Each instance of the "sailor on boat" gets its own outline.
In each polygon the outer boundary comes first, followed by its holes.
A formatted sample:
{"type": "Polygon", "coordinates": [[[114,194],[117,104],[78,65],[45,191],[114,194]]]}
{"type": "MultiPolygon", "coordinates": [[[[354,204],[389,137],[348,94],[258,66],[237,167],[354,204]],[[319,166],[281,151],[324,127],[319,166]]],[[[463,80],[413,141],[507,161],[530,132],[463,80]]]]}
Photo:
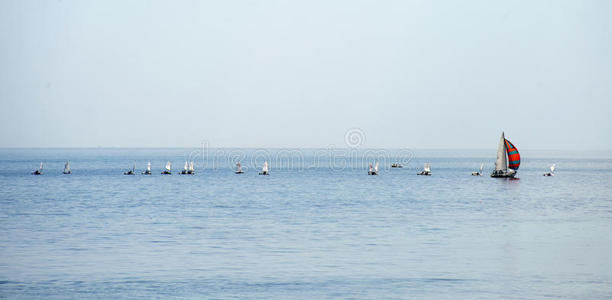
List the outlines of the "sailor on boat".
{"type": "Polygon", "coordinates": [[[63,174],[71,174],[71,170],[69,161],[68,160],[65,164],[65,165],[64,169],[63,174]]]}
{"type": "Polygon", "coordinates": [[[144,175],[149,175],[153,174],[151,172],[151,165],[150,161],[148,161],[147,168],[144,172],[141,173],[144,175]]]}
{"type": "Polygon", "coordinates": [[[184,168],[181,172],[180,174],[188,174],[188,163],[189,162],[185,161],[184,168]]]}
{"type": "Polygon", "coordinates": [[[368,175],[378,175],[379,171],[379,163],[377,162],[373,168],[371,162],[369,165],[368,175]]]}
{"type": "Polygon", "coordinates": [[[239,161],[236,165],[236,169],[235,174],[243,174],[244,172],[243,170],[240,162],[239,161]]]}
{"type": "Polygon", "coordinates": [[[471,172],[473,173],[470,175],[475,176],[482,176],[483,173],[482,173],[484,165],[484,163],[481,163],[480,170],[475,172],[471,172]]]}
{"type": "Polygon", "coordinates": [[[556,167],[556,164],[553,164],[550,168],[550,172],[544,173],[543,176],[554,176],[554,172],[556,167]]]}
{"type": "Polygon", "coordinates": [[[161,172],[161,174],[166,175],[171,175],[171,162],[168,161],[163,172],[161,172]]]}
{"type": "Polygon", "coordinates": [[[124,175],[135,175],[135,164],[134,164],[132,169],[125,172],[124,171],[124,175]]]}
{"type": "Polygon", "coordinates": [[[42,175],[43,173],[43,164],[41,161],[39,168],[40,169],[38,169],[33,172],[32,171],[32,175],[42,175]]]}
{"type": "Polygon", "coordinates": [[[420,172],[416,175],[420,175],[431,176],[431,174],[430,163],[426,163],[424,165],[424,169],[420,172]]]}
{"type": "Polygon", "coordinates": [[[269,175],[269,169],[268,164],[266,161],[263,166],[262,171],[258,174],[261,175],[269,175]]]}
{"type": "Polygon", "coordinates": [[[509,140],[505,139],[504,131],[502,133],[498,147],[497,156],[494,170],[491,174],[491,177],[498,178],[514,178],[520,165],[520,155],[517,149],[509,140]]]}

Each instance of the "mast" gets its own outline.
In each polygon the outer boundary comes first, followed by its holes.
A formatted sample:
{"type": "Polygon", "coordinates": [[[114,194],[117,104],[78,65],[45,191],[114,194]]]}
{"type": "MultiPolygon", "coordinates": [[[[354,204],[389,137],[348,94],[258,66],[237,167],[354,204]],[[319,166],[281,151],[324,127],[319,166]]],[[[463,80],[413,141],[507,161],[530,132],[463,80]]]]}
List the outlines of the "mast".
{"type": "Polygon", "coordinates": [[[40,171],[44,170],[43,169],[43,164],[41,161],[39,168],[40,171]]]}
{"type": "Polygon", "coordinates": [[[502,133],[498,147],[496,163],[495,164],[495,171],[500,171],[507,172],[507,157],[504,132],[502,132],[502,133]]]}

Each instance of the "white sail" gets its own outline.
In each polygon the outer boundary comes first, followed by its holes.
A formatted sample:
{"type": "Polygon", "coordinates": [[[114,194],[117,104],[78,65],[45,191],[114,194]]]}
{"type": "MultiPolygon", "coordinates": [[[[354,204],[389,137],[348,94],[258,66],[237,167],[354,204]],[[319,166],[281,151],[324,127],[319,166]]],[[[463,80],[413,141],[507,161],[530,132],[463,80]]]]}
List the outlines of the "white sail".
{"type": "Polygon", "coordinates": [[[372,163],[369,163],[369,172],[373,172],[373,168],[372,163]]]}
{"type": "Polygon", "coordinates": [[[374,168],[374,172],[377,173],[378,173],[379,169],[379,164],[377,161],[374,168]]]}
{"type": "Polygon", "coordinates": [[[184,168],[185,171],[189,170],[188,169],[188,163],[189,162],[185,161],[184,168]]]}
{"type": "Polygon", "coordinates": [[[484,163],[481,163],[480,169],[479,173],[482,173],[484,167],[484,163]]]}
{"type": "Polygon", "coordinates": [[[168,161],[165,167],[166,170],[169,171],[171,170],[171,163],[168,161]]]}
{"type": "Polygon", "coordinates": [[[43,168],[43,164],[41,161],[39,168],[39,170],[41,170],[42,172],[43,168]]]}
{"type": "Polygon", "coordinates": [[[551,173],[554,173],[555,167],[556,169],[556,164],[553,164],[550,168],[551,173]]]}
{"type": "Polygon", "coordinates": [[[262,172],[267,172],[269,171],[268,164],[269,163],[265,162],[262,169],[262,172]]]}
{"type": "Polygon", "coordinates": [[[498,147],[496,163],[495,164],[495,171],[500,171],[507,172],[507,158],[504,133],[502,131],[502,133],[498,147]]]}
{"type": "Polygon", "coordinates": [[[430,165],[430,163],[425,163],[424,166],[424,171],[429,172],[431,172],[430,165]]]}
{"type": "Polygon", "coordinates": [[[151,171],[151,165],[150,160],[147,165],[147,171],[151,171]]]}
{"type": "Polygon", "coordinates": [[[189,171],[192,171],[193,173],[194,169],[194,163],[192,160],[189,165],[189,171]]]}
{"type": "Polygon", "coordinates": [[[71,171],[70,167],[70,163],[68,162],[66,162],[65,165],[64,169],[64,173],[67,173],[71,171]]]}
{"type": "Polygon", "coordinates": [[[241,164],[239,161],[236,166],[237,166],[237,168],[236,172],[242,172],[242,169],[241,164]]]}
{"type": "Polygon", "coordinates": [[[133,165],[132,172],[136,171],[135,170],[135,162],[133,165]]]}

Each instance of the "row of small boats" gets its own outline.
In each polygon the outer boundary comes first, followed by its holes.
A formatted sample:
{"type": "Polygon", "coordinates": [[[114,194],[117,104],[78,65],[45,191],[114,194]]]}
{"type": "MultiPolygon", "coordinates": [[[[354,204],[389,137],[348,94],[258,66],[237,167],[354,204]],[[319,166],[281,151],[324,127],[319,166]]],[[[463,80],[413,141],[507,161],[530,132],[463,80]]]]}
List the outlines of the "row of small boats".
{"type": "MultiPolygon", "coordinates": [[[[520,166],[520,155],[517,148],[506,138],[504,132],[502,132],[498,147],[497,156],[494,169],[490,176],[497,178],[514,178],[520,166]]],[[[191,175],[195,174],[194,161],[186,161],[183,169],[180,174],[191,175]]],[[[368,175],[379,175],[379,164],[377,161],[374,165],[369,162],[368,175]]],[[[432,173],[430,163],[425,163],[423,169],[416,175],[431,176],[432,173]]],[[[171,162],[169,160],[164,167],[166,168],[160,173],[164,175],[171,175],[171,162]]],[[[269,175],[269,164],[265,162],[259,175],[269,175]]],[[[554,163],[550,168],[550,172],[544,173],[543,176],[554,176],[556,166],[554,163]]],[[[34,175],[43,175],[43,163],[41,162],[39,169],[31,173],[34,175]]],[[[235,174],[243,174],[244,172],[239,161],[236,166],[235,174]]],[[[480,170],[472,173],[473,176],[482,176],[483,172],[484,163],[480,165],[480,170]]],[[[145,175],[152,175],[150,160],[147,165],[147,169],[141,174],[145,175]]],[[[136,165],[134,164],[132,169],[125,172],[124,175],[136,175],[136,165]]],[[[66,174],[71,174],[70,163],[66,162],[63,173],[66,174]]],[[[402,168],[402,165],[395,163],[390,166],[393,168],[402,168]]]]}
{"type": "MultiPolygon", "coordinates": [[[[191,175],[195,174],[194,163],[193,161],[189,162],[186,161],[183,170],[179,173],[182,175],[191,175]]],[[[379,164],[377,161],[375,164],[369,163],[368,175],[379,175],[379,164]]],[[[416,175],[431,176],[432,174],[430,163],[425,163],[423,169],[416,175]]],[[[171,175],[171,162],[167,161],[164,170],[160,173],[163,175],[171,175]]],[[[269,166],[267,162],[265,162],[259,175],[269,175],[269,166]]],[[[472,176],[482,176],[483,174],[484,163],[482,163],[479,170],[471,173],[472,176]]],[[[150,160],[147,164],[147,168],[140,174],[145,175],[152,175],[150,160]]],[[[550,165],[550,171],[543,174],[545,176],[554,176],[554,172],[556,168],[556,164],[550,165]]],[[[235,174],[243,174],[244,171],[240,162],[237,162],[236,167],[235,174]]],[[[123,173],[125,175],[136,175],[136,164],[134,164],[132,169],[128,170],[123,173]]],[[[64,169],[63,174],[71,174],[72,172],[70,168],[70,162],[66,162],[64,169]]],[[[31,173],[34,175],[43,175],[43,164],[41,161],[40,168],[31,173]]],[[[400,164],[395,163],[390,167],[395,168],[403,168],[400,164]]]]}

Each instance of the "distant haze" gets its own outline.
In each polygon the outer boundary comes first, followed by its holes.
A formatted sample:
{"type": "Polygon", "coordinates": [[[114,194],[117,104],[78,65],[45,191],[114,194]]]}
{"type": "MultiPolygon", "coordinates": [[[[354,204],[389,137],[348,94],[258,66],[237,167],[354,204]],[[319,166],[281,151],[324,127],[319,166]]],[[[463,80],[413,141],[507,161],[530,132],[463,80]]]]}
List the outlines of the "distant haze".
{"type": "Polygon", "coordinates": [[[364,146],[387,148],[495,148],[502,130],[519,149],[612,149],[612,1],[220,1],[0,1],[0,147],[194,147],[206,141],[213,147],[325,147],[331,144],[344,147],[346,130],[359,127],[366,135],[364,146]]]}

